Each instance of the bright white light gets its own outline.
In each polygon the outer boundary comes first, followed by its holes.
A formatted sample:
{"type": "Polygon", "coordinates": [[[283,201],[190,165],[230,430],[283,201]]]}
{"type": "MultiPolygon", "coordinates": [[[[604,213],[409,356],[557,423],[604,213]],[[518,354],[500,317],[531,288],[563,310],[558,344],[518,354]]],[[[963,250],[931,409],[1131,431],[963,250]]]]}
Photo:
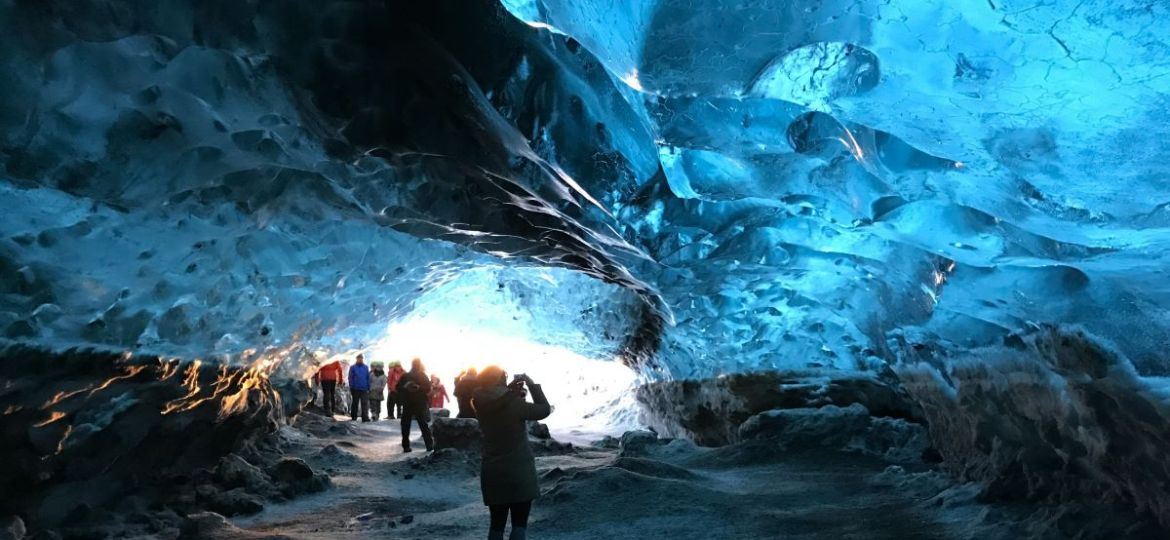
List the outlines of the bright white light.
{"type": "Polygon", "coordinates": [[[635,68],[630,68],[632,69],[620,78],[623,82],[635,90],[641,92],[645,92],[639,78],[639,71],[635,68]]]}
{"type": "Polygon", "coordinates": [[[556,33],[561,33],[556,28],[546,23],[541,22],[537,21],[525,21],[528,25],[534,28],[541,29],[556,33]]]}
{"type": "Polygon", "coordinates": [[[612,357],[617,346],[606,342],[605,327],[592,318],[604,306],[598,303],[614,298],[603,283],[565,269],[481,266],[460,271],[415,299],[409,315],[388,325],[384,333],[362,347],[369,361],[390,363],[397,360],[408,368],[412,358],[421,358],[429,373],[439,376],[451,393],[455,375],[466,369],[498,365],[510,375],[526,373],[542,385],[555,410],[546,423],[561,434],[573,429],[594,433],[616,433],[632,427],[638,408],[632,396],[637,374],[612,357]]]}
{"type": "MultiPolygon", "coordinates": [[[[555,408],[547,423],[560,430],[581,429],[596,432],[614,432],[625,428],[632,421],[634,372],[616,361],[608,359],[590,359],[563,348],[533,342],[526,339],[489,330],[461,325],[445,320],[444,314],[433,312],[423,316],[412,318],[391,325],[384,338],[368,348],[369,361],[400,361],[408,370],[411,358],[421,358],[429,373],[439,375],[449,391],[453,391],[453,379],[462,370],[473,367],[478,370],[493,364],[501,367],[510,374],[526,373],[542,386],[555,408]]],[[[475,310],[478,306],[467,304],[448,309],[475,310]]]]}

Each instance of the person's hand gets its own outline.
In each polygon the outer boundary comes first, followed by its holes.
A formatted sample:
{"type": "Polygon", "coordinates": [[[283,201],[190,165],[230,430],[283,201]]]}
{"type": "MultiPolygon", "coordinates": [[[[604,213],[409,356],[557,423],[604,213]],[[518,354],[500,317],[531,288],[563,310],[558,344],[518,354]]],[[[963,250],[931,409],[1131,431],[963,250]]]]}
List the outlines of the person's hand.
{"type": "Polygon", "coordinates": [[[521,374],[520,376],[520,380],[524,382],[525,384],[530,386],[536,384],[531,377],[526,374],[521,374]]]}

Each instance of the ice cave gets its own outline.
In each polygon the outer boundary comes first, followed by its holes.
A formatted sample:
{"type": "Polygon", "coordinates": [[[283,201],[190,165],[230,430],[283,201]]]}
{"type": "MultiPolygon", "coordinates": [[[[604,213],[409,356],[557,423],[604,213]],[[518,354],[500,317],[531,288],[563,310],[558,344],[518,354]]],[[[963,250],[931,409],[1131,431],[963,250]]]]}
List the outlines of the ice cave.
{"type": "Polygon", "coordinates": [[[133,538],[194,539],[502,538],[488,486],[495,445],[487,406],[464,417],[455,377],[468,368],[529,377],[503,391],[518,408],[547,397],[547,420],[515,419],[539,492],[520,523],[512,507],[510,539],[1170,539],[1170,2],[1143,0],[0,0],[0,540],[133,538]],[[405,442],[398,419],[358,420],[357,354],[375,368],[421,359],[461,406],[426,395],[405,442]]]}

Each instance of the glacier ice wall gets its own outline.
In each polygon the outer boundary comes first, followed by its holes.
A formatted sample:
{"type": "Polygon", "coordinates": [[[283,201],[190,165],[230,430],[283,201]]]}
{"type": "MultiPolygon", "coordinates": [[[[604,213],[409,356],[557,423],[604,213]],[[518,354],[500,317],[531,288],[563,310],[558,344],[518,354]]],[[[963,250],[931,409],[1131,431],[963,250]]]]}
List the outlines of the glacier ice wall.
{"type": "MultiPolygon", "coordinates": [[[[933,444],[945,458],[941,464],[956,476],[985,482],[983,496],[988,500],[1029,498],[1073,505],[1090,502],[1118,504],[1117,520],[1121,522],[1129,509],[1156,516],[1164,526],[1170,516],[1170,502],[1163,484],[1170,473],[1163,451],[1170,436],[1170,396],[1165,377],[1140,377],[1131,363],[1112,346],[1080,330],[1046,324],[1031,331],[1012,336],[1003,343],[972,349],[941,341],[913,346],[905,334],[894,338],[900,361],[897,370],[901,386],[920,404],[931,429],[933,444]]],[[[1090,537],[1105,537],[1104,533],[1080,532],[1090,537]]]]}
{"type": "Polygon", "coordinates": [[[984,496],[1112,503],[1151,514],[1167,524],[1163,448],[1170,405],[1165,396],[1170,296],[1166,285],[1170,187],[1166,162],[1170,93],[1170,38],[1158,30],[1170,20],[1170,9],[1153,3],[1077,2],[658,1],[587,3],[553,0],[504,0],[512,12],[537,27],[567,34],[598,55],[655,133],[662,173],[653,202],[631,219],[649,253],[665,267],[655,282],[675,315],[662,352],[675,372],[704,375],[775,368],[886,369],[926,415],[933,443],[952,473],[986,483],[984,496]]]}
{"type": "Polygon", "coordinates": [[[593,52],[623,86],[653,132],[667,186],[642,219],[654,234],[639,233],[665,267],[657,283],[675,311],[674,353],[699,372],[813,364],[851,368],[885,356],[883,333],[908,326],[970,346],[993,342],[1034,322],[1075,322],[1100,335],[1122,337],[1117,344],[1144,374],[1165,374],[1169,293],[1165,279],[1170,178],[1165,164],[1170,68],[1168,38],[1158,30],[1170,16],[1163,4],[1103,2],[869,2],[865,1],[739,2],[654,0],[598,3],[549,0],[504,0],[511,12],[535,26],[567,34],[593,52]]]}
{"type": "MultiPolygon", "coordinates": [[[[185,356],[228,355],[300,344],[297,350],[377,339],[389,323],[409,312],[421,297],[470,268],[551,266],[581,270],[549,286],[539,273],[499,272],[500,287],[555,290],[562,317],[532,338],[556,342],[559,328],[608,328],[577,348],[599,357],[622,349],[643,318],[646,285],[630,274],[620,261],[646,258],[617,234],[581,224],[582,206],[601,206],[553,161],[544,158],[491,104],[444,44],[408,30],[421,13],[394,14],[373,2],[336,2],[322,15],[308,2],[286,6],[180,3],[157,7],[130,2],[2,4],[4,93],[0,106],[4,134],[0,261],[0,331],[4,338],[59,347],[90,344],[185,356]],[[379,64],[381,54],[408,49],[415,54],[379,64]],[[591,309],[601,300],[612,313],[591,309]]],[[[640,174],[653,174],[653,152],[648,146],[640,174]]],[[[584,81],[563,79],[565,84],[588,88],[584,81]]],[[[599,99],[621,100],[614,89],[599,99]]]]}
{"type": "MultiPolygon", "coordinates": [[[[0,1],[0,338],[46,346],[93,345],[181,356],[253,357],[256,351],[360,347],[428,301],[458,301],[449,295],[430,296],[474,268],[489,270],[501,291],[528,291],[507,304],[525,312],[533,339],[566,345],[594,357],[617,356],[652,379],[699,377],[768,370],[880,372],[937,412],[930,433],[950,461],[983,480],[1011,476],[1019,463],[1099,475],[1116,495],[1165,516],[1169,507],[1146,482],[1129,483],[1162,440],[1164,409],[1157,378],[1170,374],[1170,168],[1167,164],[1170,111],[1170,9],[1164,3],[1092,0],[806,0],[535,0],[396,2],[353,0],[267,2],[98,0],[0,1]],[[1140,438],[1140,450],[1113,467],[1107,442],[1140,438]],[[1035,416],[1093,413],[1042,426],[1046,440],[1024,437],[1035,416]],[[977,453],[940,443],[971,432],[977,453]],[[1100,360],[1121,376],[1094,378],[1091,365],[1100,360]],[[995,416],[1006,417],[995,436],[979,432],[995,416]],[[1044,348],[1065,338],[1081,345],[1044,348]]],[[[1047,473],[1026,486],[1062,485],[1047,473]]]]}
{"type": "MultiPolygon", "coordinates": [[[[138,347],[182,355],[234,352],[296,341],[373,337],[427,291],[471,266],[560,266],[597,279],[545,292],[584,307],[623,289],[624,336],[598,340],[597,351],[619,351],[658,377],[700,376],[766,368],[870,369],[891,359],[886,333],[903,327],[968,346],[985,345],[1036,322],[1076,323],[1115,342],[1144,375],[1166,373],[1168,188],[1165,162],[1167,43],[1157,29],[1166,9],[1156,5],[903,2],[562,2],[551,0],[393,5],[361,1],[267,5],[175,2],[165,6],[113,1],[3,3],[3,195],[0,327],[6,339],[138,347]]],[[[549,322],[548,341],[580,319],[561,316],[549,322]]]]}

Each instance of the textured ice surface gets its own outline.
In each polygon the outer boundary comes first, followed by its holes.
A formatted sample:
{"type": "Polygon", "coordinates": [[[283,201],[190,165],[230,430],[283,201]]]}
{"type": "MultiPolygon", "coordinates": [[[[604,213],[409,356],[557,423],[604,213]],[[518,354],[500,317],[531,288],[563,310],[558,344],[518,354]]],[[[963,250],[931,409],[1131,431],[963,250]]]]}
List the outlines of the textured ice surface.
{"type": "MultiPolygon", "coordinates": [[[[4,129],[0,264],[0,330],[6,338],[58,346],[95,344],[185,356],[226,355],[292,344],[360,347],[381,337],[389,323],[411,312],[421,297],[460,276],[466,268],[515,268],[488,280],[493,291],[534,290],[522,310],[549,321],[526,336],[538,342],[567,341],[566,328],[588,335],[569,344],[583,354],[610,358],[639,322],[638,282],[616,260],[637,253],[612,231],[595,232],[564,212],[596,203],[554,163],[537,155],[522,135],[495,112],[473,82],[449,78],[457,63],[432,74],[434,57],[405,60],[382,75],[449,87],[429,104],[418,100],[427,93],[371,91],[390,103],[356,103],[333,86],[363,85],[371,74],[335,55],[370,53],[351,49],[369,37],[362,18],[389,14],[372,6],[338,2],[323,21],[308,9],[273,12],[250,6],[230,14],[173,5],[161,13],[116,2],[92,14],[69,3],[48,4],[44,10],[4,3],[4,78],[12,84],[0,101],[4,129]],[[371,125],[378,106],[395,107],[397,126],[371,125]],[[522,270],[544,264],[584,270],[580,273],[522,270]],[[450,113],[448,126],[434,115],[450,113]]],[[[643,176],[653,174],[653,161],[642,160],[643,176]]],[[[610,86],[609,99],[622,99],[610,86]]]]}
{"type": "MultiPolygon", "coordinates": [[[[1165,374],[1169,196],[1164,147],[1169,75],[1162,6],[997,2],[613,2],[503,1],[526,27],[492,5],[385,8],[359,2],[331,2],[322,10],[296,1],[281,10],[250,6],[216,9],[184,4],[154,10],[122,2],[4,4],[4,199],[0,325],[9,339],[151,347],[175,354],[222,352],[344,332],[367,337],[410,310],[414,298],[467,268],[484,264],[553,265],[580,270],[643,297],[647,309],[631,311],[625,331],[633,354],[651,354],[663,375],[704,375],[771,367],[865,367],[883,358],[887,331],[910,326],[971,347],[994,341],[1034,320],[1080,324],[1115,341],[1144,374],[1165,374]]],[[[569,317],[554,317],[549,326],[577,324],[569,317]]]]}
{"type": "MultiPolygon", "coordinates": [[[[869,369],[892,359],[886,334],[903,328],[970,347],[992,344],[1036,321],[1074,323],[1112,340],[1143,376],[1166,374],[1170,186],[1164,161],[1170,66],[1162,5],[1102,2],[632,1],[507,1],[389,6],[364,2],[290,3],[281,9],[249,4],[213,7],[181,1],[156,10],[131,2],[2,3],[4,96],[0,96],[3,172],[0,325],[6,338],[54,344],[97,343],[195,356],[302,341],[309,346],[372,339],[430,292],[470,268],[555,266],[600,279],[565,278],[535,294],[580,309],[620,296],[616,316],[603,320],[621,336],[561,331],[604,324],[559,312],[547,314],[541,342],[573,335],[571,347],[603,355],[616,351],[655,377],[699,376],[772,368],[869,369]]],[[[529,284],[538,273],[501,278],[529,284]]]]}
{"type": "Polygon", "coordinates": [[[632,92],[635,107],[645,109],[670,191],[644,216],[657,237],[647,242],[654,257],[669,266],[658,283],[674,310],[677,357],[692,355],[699,372],[809,363],[851,367],[882,348],[880,335],[893,328],[915,326],[967,345],[991,342],[1031,321],[1078,322],[1097,334],[1120,337],[1118,345],[1143,373],[1165,373],[1169,294],[1166,278],[1170,181],[1165,160],[1170,80],[1170,46],[1161,28],[1170,14],[1161,3],[1061,2],[674,1],[602,2],[504,0],[521,19],[570,35],[593,52],[632,92]]]}
{"type": "Polygon", "coordinates": [[[944,457],[943,466],[959,476],[986,482],[986,498],[1020,498],[1113,503],[1156,515],[1164,526],[1170,519],[1170,501],[1164,486],[1170,472],[1163,452],[1169,440],[1170,406],[1165,378],[1138,377],[1132,365],[1113,348],[1077,330],[1047,325],[1008,339],[1005,344],[974,349],[963,348],[947,342],[917,343],[908,335],[894,337],[901,361],[896,369],[906,391],[921,404],[931,428],[933,443],[944,457]]]}
{"type": "Polygon", "coordinates": [[[534,324],[481,324],[594,357],[618,357],[651,378],[702,377],[774,369],[897,372],[920,402],[957,415],[935,417],[932,438],[974,433],[972,444],[1006,444],[1020,451],[950,452],[947,459],[984,480],[1013,476],[1022,462],[1037,471],[1026,491],[1084,493],[1103,485],[1048,474],[1064,466],[1097,477],[1116,497],[1170,518],[1156,486],[1170,471],[1152,455],[1166,426],[1160,378],[1170,374],[1170,151],[1170,9],[1164,2],[871,0],[558,0],[225,2],[102,0],[0,1],[0,336],[53,347],[87,344],[189,357],[360,348],[379,341],[393,322],[461,299],[452,293],[473,268],[492,275],[471,281],[509,292],[506,305],[534,324]],[[1021,340],[1053,324],[1078,324],[1076,362],[1021,340]],[[1110,461],[1125,437],[1142,442],[1126,459],[1110,461]],[[1092,363],[1103,358],[1115,375],[1093,383],[1092,363]],[[1158,472],[1153,484],[1135,480],[1138,470],[1158,472]],[[1003,433],[981,432],[1001,415],[1003,433]],[[1064,414],[1054,425],[1034,419],[1064,414]],[[950,353],[919,358],[937,347],[950,353]]]}

